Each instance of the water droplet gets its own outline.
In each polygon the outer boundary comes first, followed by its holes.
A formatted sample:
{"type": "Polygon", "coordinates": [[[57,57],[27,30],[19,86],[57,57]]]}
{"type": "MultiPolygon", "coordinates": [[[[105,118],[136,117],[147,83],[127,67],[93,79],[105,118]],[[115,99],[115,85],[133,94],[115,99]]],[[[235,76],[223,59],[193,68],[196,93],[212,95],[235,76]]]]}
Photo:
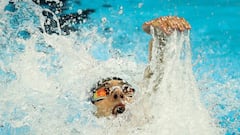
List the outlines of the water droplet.
{"type": "Polygon", "coordinates": [[[80,8],[77,12],[79,15],[82,14],[82,10],[80,8]]]}

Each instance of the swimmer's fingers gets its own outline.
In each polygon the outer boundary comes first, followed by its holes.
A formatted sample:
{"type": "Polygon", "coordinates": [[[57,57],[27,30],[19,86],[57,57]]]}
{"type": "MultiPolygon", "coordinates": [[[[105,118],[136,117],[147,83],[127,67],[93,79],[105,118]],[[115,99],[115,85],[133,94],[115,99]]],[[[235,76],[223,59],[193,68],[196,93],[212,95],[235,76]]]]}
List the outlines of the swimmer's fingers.
{"type": "Polygon", "coordinates": [[[185,29],[186,30],[192,29],[191,28],[191,27],[189,23],[185,20],[182,18],[180,18],[182,24],[184,25],[185,29]]]}
{"type": "Polygon", "coordinates": [[[164,18],[161,18],[160,21],[160,28],[164,33],[169,34],[172,32],[171,26],[170,28],[169,25],[167,21],[166,20],[168,19],[164,18]]]}
{"type": "Polygon", "coordinates": [[[179,32],[183,32],[183,31],[191,29],[191,27],[189,23],[183,18],[180,18],[176,16],[164,16],[166,17],[161,17],[156,19],[149,22],[145,22],[143,25],[143,30],[148,33],[150,34],[150,26],[155,27],[153,28],[161,30],[164,33],[168,35],[170,35],[174,30],[178,30],[179,32]]]}

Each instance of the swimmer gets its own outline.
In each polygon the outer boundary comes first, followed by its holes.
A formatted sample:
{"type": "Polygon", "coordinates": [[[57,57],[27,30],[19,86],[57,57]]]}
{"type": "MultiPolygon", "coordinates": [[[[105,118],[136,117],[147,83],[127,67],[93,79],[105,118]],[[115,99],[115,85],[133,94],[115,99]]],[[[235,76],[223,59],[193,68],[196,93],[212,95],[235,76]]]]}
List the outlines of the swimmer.
{"type": "MultiPolygon", "coordinates": [[[[123,113],[125,110],[126,104],[131,103],[133,99],[132,97],[134,96],[135,90],[131,85],[122,79],[117,77],[112,77],[114,78],[110,78],[104,79],[98,82],[94,88],[92,88],[91,102],[95,105],[97,109],[95,115],[98,117],[104,117],[113,115],[116,116],[119,114],[123,113]]],[[[163,60],[164,48],[165,44],[164,40],[166,40],[166,37],[172,34],[173,31],[176,30],[180,32],[191,29],[191,26],[182,18],[181,18],[174,16],[167,16],[165,17],[161,17],[143,24],[143,29],[146,33],[151,34],[151,29],[155,29],[153,30],[158,32],[154,34],[160,34],[158,35],[153,35],[158,37],[157,40],[159,40],[159,45],[158,50],[159,48],[162,55],[163,56],[158,56],[159,58],[160,64],[163,60]]],[[[160,71],[156,71],[152,70],[149,66],[145,69],[144,78],[150,78],[152,74],[159,72],[160,71]]],[[[152,39],[149,44],[149,62],[151,62],[152,58],[153,39],[152,39]]],[[[159,76],[159,78],[158,82],[162,80],[159,76]]]]}
{"type": "Polygon", "coordinates": [[[112,115],[116,116],[119,114],[123,113],[125,111],[125,107],[127,103],[131,103],[132,102],[132,98],[134,94],[135,90],[130,84],[122,79],[117,77],[112,77],[114,78],[110,78],[104,79],[98,82],[95,87],[93,87],[91,91],[92,93],[91,101],[97,108],[97,110],[95,114],[97,117],[108,116],[112,115]]]}

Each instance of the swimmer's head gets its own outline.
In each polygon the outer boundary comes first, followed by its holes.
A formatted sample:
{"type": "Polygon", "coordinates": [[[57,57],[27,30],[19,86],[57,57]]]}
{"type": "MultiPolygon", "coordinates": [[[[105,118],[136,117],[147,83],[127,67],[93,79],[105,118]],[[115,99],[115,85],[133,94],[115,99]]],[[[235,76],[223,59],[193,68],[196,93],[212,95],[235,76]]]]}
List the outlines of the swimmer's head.
{"type": "Polygon", "coordinates": [[[123,79],[115,77],[111,78],[103,79],[96,84],[96,87],[92,88],[92,92],[91,101],[97,108],[96,116],[100,117],[103,116],[117,115],[123,113],[125,110],[126,104],[131,102],[135,91],[130,84],[123,80],[123,79]]]}

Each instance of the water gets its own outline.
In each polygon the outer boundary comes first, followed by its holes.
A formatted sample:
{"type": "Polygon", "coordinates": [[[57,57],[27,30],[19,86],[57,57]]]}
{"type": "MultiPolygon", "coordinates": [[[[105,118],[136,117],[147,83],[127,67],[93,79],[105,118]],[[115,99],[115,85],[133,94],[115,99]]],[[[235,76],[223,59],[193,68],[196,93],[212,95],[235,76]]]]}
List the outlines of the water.
{"type": "Polygon", "coordinates": [[[238,38],[239,28],[231,23],[238,19],[238,1],[204,2],[174,3],[173,1],[168,3],[159,1],[155,3],[143,1],[124,2],[108,1],[103,2],[93,1],[95,5],[86,1],[63,12],[80,12],[80,9],[92,8],[96,10],[84,24],[80,25],[81,30],[73,32],[69,35],[62,35],[42,33],[39,29],[43,27],[45,17],[41,13],[45,9],[29,1],[25,2],[18,2],[14,11],[6,11],[7,1],[1,1],[0,28],[1,39],[0,58],[0,73],[1,77],[0,84],[0,134],[94,134],[98,133],[107,134],[177,134],[181,133],[188,134],[239,134],[239,73],[238,68],[240,64],[238,59],[239,53],[238,38]],[[147,47],[150,36],[146,35],[141,29],[142,22],[161,16],[170,14],[186,16],[193,28],[190,35],[175,33],[170,37],[167,43],[171,48],[167,49],[167,62],[163,65],[154,61],[152,66],[165,66],[162,82],[158,85],[154,78],[147,83],[143,79],[143,73],[147,63],[148,51],[147,47]],[[93,114],[95,108],[88,100],[90,89],[98,80],[110,76],[118,76],[126,80],[136,88],[135,102],[127,107],[126,113],[116,118],[96,118],[93,114]],[[108,8],[103,8],[102,4],[112,5],[108,8]],[[151,92],[153,86],[157,86],[157,91],[151,92]],[[221,15],[225,13],[228,17],[227,21],[221,15]],[[217,22],[208,24],[204,22],[217,22]],[[162,5],[161,10],[157,5],[162,5]],[[152,12],[147,12],[150,8],[152,12]],[[203,17],[207,19],[198,19],[203,17]]]}

